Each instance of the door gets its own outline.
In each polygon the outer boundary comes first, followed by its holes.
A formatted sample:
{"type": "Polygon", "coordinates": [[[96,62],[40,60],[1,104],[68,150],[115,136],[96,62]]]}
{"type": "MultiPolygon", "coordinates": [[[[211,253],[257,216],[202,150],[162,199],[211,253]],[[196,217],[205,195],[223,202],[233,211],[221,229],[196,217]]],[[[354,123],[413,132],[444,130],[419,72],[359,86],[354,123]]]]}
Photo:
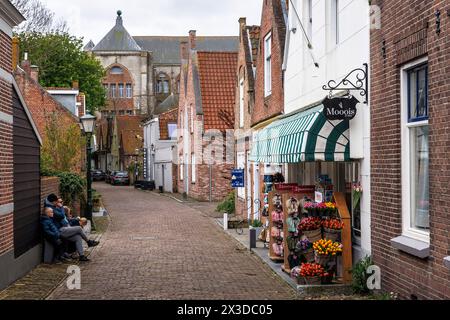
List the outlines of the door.
{"type": "Polygon", "coordinates": [[[40,145],[39,141],[20,101],[15,91],[13,89],[13,173],[14,215],[13,221],[14,225],[14,253],[16,258],[25,253],[40,243],[40,211],[41,207],[40,200],[40,145]]]}

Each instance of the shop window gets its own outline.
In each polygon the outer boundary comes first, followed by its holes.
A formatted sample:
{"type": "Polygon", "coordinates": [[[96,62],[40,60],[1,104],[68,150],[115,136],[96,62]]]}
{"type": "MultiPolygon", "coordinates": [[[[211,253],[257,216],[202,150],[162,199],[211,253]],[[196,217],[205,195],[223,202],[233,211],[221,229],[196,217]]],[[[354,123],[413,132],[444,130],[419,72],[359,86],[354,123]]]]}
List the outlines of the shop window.
{"type": "Polygon", "coordinates": [[[192,154],[191,157],[191,164],[192,170],[191,179],[191,183],[195,183],[196,181],[196,159],[195,154],[192,154]]]}
{"type": "Polygon", "coordinates": [[[132,98],[132,85],[130,84],[126,84],[126,98],[132,98]]]}
{"type": "MultiPolygon", "coordinates": [[[[245,169],[245,152],[238,152],[237,155],[237,169],[245,169]]],[[[245,199],[245,188],[243,187],[241,188],[237,188],[237,193],[239,198],[244,199],[245,199]]]]}
{"type": "Polygon", "coordinates": [[[270,32],[264,39],[264,76],[265,82],[264,80],[265,95],[266,97],[270,95],[271,95],[272,87],[272,33],[270,32]]]}
{"type": "Polygon", "coordinates": [[[425,59],[423,59],[417,63],[407,65],[402,68],[402,86],[403,90],[402,101],[402,173],[403,213],[402,217],[403,223],[403,235],[427,242],[429,242],[429,138],[428,111],[428,66],[425,59]]]}

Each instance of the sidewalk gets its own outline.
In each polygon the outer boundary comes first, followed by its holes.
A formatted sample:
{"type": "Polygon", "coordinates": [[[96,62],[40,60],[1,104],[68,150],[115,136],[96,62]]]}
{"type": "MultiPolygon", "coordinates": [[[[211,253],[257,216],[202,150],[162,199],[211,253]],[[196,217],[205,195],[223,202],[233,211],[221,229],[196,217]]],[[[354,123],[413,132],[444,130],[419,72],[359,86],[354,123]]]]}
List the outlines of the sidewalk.
{"type": "MultiPolygon", "coordinates": [[[[41,264],[25,276],[18,280],[2,291],[0,291],[0,300],[45,300],[53,291],[57,287],[68,277],[67,268],[72,265],[79,265],[80,261],[74,260],[73,262],[54,264],[41,264]]],[[[95,218],[94,222],[98,231],[91,234],[91,239],[98,241],[100,241],[104,232],[107,228],[109,223],[109,217],[104,218],[95,218]]],[[[86,255],[89,256],[95,248],[87,248],[84,243],[86,255]]]]}
{"type": "Polygon", "coordinates": [[[320,285],[298,285],[297,282],[281,269],[281,264],[272,261],[268,256],[268,248],[264,248],[263,242],[257,240],[256,245],[258,247],[250,249],[249,231],[248,227],[243,229],[243,234],[239,235],[234,229],[223,230],[223,218],[216,218],[214,220],[221,229],[231,237],[238,241],[246,248],[263,262],[269,266],[278,276],[298,292],[300,299],[311,300],[366,300],[371,297],[356,295],[352,293],[351,286],[339,284],[326,286],[320,285]]]}

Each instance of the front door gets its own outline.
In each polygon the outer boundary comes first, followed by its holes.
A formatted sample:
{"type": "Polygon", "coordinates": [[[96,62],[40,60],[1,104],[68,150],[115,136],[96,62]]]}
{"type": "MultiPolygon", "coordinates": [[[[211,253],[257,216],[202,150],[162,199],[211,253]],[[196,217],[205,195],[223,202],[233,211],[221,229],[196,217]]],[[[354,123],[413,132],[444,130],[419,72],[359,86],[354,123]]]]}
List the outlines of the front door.
{"type": "Polygon", "coordinates": [[[260,189],[259,184],[259,175],[260,173],[259,168],[259,164],[255,163],[253,166],[253,182],[254,180],[253,187],[253,197],[254,203],[253,208],[253,219],[258,220],[260,219],[259,214],[259,210],[262,205],[260,201],[259,190],[260,189]]]}

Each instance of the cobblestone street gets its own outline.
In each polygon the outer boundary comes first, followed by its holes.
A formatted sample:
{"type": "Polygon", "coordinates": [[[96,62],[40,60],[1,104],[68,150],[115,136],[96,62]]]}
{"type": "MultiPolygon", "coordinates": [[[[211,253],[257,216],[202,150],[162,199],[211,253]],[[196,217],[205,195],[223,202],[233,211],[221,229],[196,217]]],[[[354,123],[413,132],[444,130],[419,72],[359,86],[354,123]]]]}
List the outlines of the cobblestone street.
{"type": "Polygon", "coordinates": [[[50,295],[50,299],[296,299],[296,293],[256,257],[251,254],[236,241],[227,235],[207,216],[186,205],[167,197],[135,190],[131,187],[113,187],[100,182],[93,187],[103,195],[104,201],[112,220],[108,231],[103,235],[101,243],[90,256],[92,261],[81,266],[81,290],[68,290],[64,282],[50,295]]]}

